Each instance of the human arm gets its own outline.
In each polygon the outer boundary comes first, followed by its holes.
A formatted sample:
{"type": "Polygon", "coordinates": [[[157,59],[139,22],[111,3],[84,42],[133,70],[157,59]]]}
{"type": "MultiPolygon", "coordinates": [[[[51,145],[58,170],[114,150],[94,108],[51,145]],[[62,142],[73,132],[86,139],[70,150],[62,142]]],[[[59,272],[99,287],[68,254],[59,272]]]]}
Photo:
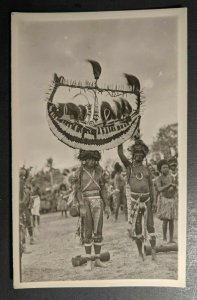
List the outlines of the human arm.
{"type": "Polygon", "coordinates": [[[107,191],[107,188],[105,184],[101,187],[101,195],[104,205],[104,213],[106,214],[107,218],[108,219],[110,215],[109,199],[107,191]]]}
{"type": "Polygon", "coordinates": [[[72,178],[72,190],[71,195],[73,196],[71,196],[73,200],[73,205],[77,205],[81,202],[82,198],[81,185],[81,180],[82,172],[81,168],[78,168],[74,173],[73,171],[72,178]]]}
{"type": "Polygon", "coordinates": [[[117,173],[114,178],[114,187],[116,191],[119,191],[119,178],[117,177],[119,177],[117,173]]]}
{"type": "Polygon", "coordinates": [[[101,174],[100,179],[99,181],[101,190],[100,191],[101,197],[103,201],[104,207],[104,211],[107,217],[108,220],[110,214],[109,201],[108,193],[107,188],[107,183],[105,179],[104,172],[102,169],[103,168],[100,168],[101,174]]]}
{"type": "Polygon", "coordinates": [[[67,202],[70,194],[70,190],[68,190],[65,192],[64,193],[62,197],[63,200],[67,202]]]}
{"type": "Polygon", "coordinates": [[[104,180],[103,179],[102,177],[100,180],[100,186],[101,190],[100,191],[102,199],[104,203],[105,208],[107,206],[109,206],[108,200],[108,196],[106,184],[104,180]]]}
{"type": "Polygon", "coordinates": [[[167,190],[174,185],[171,183],[171,182],[167,184],[163,185],[161,179],[162,178],[158,178],[156,182],[157,185],[157,189],[159,193],[160,193],[167,190]]]}

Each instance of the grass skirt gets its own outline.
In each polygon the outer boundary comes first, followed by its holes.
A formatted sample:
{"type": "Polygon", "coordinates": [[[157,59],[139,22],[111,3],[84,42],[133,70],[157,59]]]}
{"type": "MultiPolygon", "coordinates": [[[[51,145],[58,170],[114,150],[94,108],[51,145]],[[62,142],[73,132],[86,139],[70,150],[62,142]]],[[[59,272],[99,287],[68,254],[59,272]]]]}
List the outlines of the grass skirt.
{"type": "Polygon", "coordinates": [[[175,203],[175,199],[173,198],[166,198],[162,196],[158,198],[157,214],[159,219],[162,220],[170,220],[175,219],[176,211],[175,203]]]}

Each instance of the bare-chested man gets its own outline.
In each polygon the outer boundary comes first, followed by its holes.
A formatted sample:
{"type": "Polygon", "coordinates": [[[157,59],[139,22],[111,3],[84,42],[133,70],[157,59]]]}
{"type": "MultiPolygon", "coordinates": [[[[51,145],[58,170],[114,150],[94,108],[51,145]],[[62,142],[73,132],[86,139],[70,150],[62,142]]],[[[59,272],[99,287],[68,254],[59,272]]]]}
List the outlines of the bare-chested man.
{"type": "Polygon", "coordinates": [[[152,208],[155,209],[155,202],[153,190],[153,185],[150,172],[147,167],[143,165],[143,161],[147,154],[149,150],[147,146],[140,139],[136,139],[135,144],[129,148],[132,154],[132,162],[129,161],[123,152],[123,145],[118,146],[118,153],[121,160],[127,170],[127,196],[128,218],[128,222],[130,225],[130,235],[136,242],[140,258],[144,261],[143,246],[144,240],[149,236],[151,246],[152,250],[152,259],[156,261],[156,239],[154,225],[152,208]],[[142,222],[144,216],[144,229],[142,222]]]}

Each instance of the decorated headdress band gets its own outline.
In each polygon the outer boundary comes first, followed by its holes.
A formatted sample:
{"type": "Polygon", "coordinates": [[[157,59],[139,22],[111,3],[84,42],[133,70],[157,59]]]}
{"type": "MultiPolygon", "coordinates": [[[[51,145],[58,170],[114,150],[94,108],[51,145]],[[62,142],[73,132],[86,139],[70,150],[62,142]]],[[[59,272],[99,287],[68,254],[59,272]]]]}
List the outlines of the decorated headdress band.
{"type": "Polygon", "coordinates": [[[88,159],[94,159],[95,161],[99,161],[101,159],[101,155],[99,151],[92,151],[80,150],[78,157],[79,160],[84,161],[88,159]]]}
{"type": "Polygon", "coordinates": [[[128,152],[129,150],[132,154],[133,155],[137,153],[141,152],[145,155],[143,156],[147,156],[147,155],[149,151],[149,149],[141,139],[136,139],[134,144],[130,147],[128,148],[128,152]]]}

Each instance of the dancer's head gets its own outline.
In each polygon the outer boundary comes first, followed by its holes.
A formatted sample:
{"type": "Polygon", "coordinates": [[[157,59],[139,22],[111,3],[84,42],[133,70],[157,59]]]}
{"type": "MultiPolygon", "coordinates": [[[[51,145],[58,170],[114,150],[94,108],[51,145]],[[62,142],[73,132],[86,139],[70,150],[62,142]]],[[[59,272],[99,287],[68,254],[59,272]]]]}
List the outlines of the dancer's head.
{"type": "Polygon", "coordinates": [[[90,168],[94,168],[97,165],[101,158],[101,155],[99,151],[94,151],[80,150],[80,154],[79,152],[78,158],[82,163],[84,165],[90,168]]]}
{"type": "Polygon", "coordinates": [[[128,149],[132,154],[133,160],[137,161],[138,162],[142,162],[143,160],[147,155],[149,151],[149,149],[141,139],[137,139],[134,144],[130,147],[128,149]]]}

